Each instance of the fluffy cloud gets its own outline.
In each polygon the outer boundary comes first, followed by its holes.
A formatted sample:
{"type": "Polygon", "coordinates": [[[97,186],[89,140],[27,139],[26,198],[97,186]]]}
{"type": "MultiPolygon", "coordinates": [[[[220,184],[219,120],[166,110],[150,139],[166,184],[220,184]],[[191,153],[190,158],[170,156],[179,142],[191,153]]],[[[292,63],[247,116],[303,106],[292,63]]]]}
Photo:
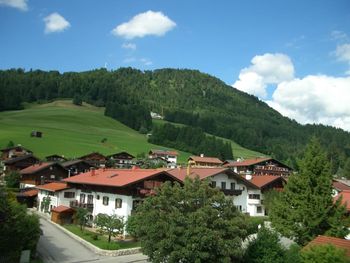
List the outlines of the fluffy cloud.
{"type": "Polygon", "coordinates": [[[112,30],[112,34],[123,37],[127,39],[132,39],[136,37],[143,37],[149,35],[163,36],[164,34],[173,29],[176,25],[176,23],[170,19],[161,12],[154,12],[150,10],[144,13],[141,13],[135,16],[129,21],[121,24],[112,30]]]}
{"type": "Polygon", "coordinates": [[[132,43],[123,43],[122,46],[122,48],[126,49],[135,50],[136,50],[136,44],[132,43]]]}
{"type": "MultiPolygon", "coordinates": [[[[350,44],[348,43],[346,44],[338,45],[334,53],[338,60],[338,61],[347,62],[350,68],[350,65],[350,44]]],[[[350,75],[350,69],[349,67],[348,71],[345,72],[345,74],[350,75]]]]}
{"type": "Polygon", "coordinates": [[[19,10],[26,11],[28,10],[27,1],[28,0],[0,0],[0,5],[3,5],[19,9],[19,10]]]}
{"type": "Polygon", "coordinates": [[[277,84],[281,82],[290,80],[294,78],[294,68],[293,64],[291,60],[287,55],[278,53],[274,54],[267,53],[263,55],[255,56],[251,61],[251,66],[245,68],[240,71],[239,78],[233,85],[236,88],[243,91],[260,97],[265,98],[267,94],[266,92],[267,84],[277,84]]]}
{"type": "Polygon", "coordinates": [[[43,19],[45,23],[45,33],[61,32],[70,27],[71,26],[69,22],[62,16],[59,14],[55,12],[56,13],[53,13],[43,19]]]}
{"type": "Polygon", "coordinates": [[[284,115],[294,119],[301,123],[320,123],[337,127],[350,131],[350,105],[349,101],[350,95],[350,77],[334,77],[322,75],[310,75],[300,79],[295,79],[291,81],[280,83],[272,96],[273,100],[267,102],[270,106],[274,108],[284,115]]]}

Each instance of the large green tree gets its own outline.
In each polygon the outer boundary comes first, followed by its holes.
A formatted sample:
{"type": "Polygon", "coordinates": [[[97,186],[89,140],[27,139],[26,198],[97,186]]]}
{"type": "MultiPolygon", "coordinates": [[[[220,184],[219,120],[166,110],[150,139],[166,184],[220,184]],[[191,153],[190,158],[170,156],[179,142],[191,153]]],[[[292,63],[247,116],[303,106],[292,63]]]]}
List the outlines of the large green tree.
{"type": "Polygon", "coordinates": [[[329,162],[326,157],[326,153],[322,149],[318,140],[313,138],[307,147],[304,156],[299,164],[300,169],[299,173],[291,176],[283,192],[275,200],[271,209],[270,217],[274,227],[282,234],[295,240],[298,244],[303,245],[318,235],[326,233],[333,236],[344,237],[348,232],[348,222],[345,218],[345,207],[341,206],[340,201],[334,202],[332,196],[332,177],[329,162]]]}
{"type": "Polygon", "coordinates": [[[182,188],[178,183],[172,184],[168,181],[158,190],[156,195],[148,198],[138,207],[135,215],[136,227],[135,231],[141,242],[143,253],[147,255],[152,262],[230,262],[238,260],[242,255],[242,240],[247,236],[245,216],[238,212],[230,199],[226,198],[222,192],[215,188],[210,187],[208,182],[203,182],[198,179],[191,179],[187,178],[182,188]]]}
{"type": "Polygon", "coordinates": [[[124,225],[123,218],[118,216],[114,214],[112,215],[105,214],[99,213],[101,214],[98,214],[95,220],[95,223],[98,228],[100,233],[108,235],[108,242],[110,242],[112,236],[116,236],[122,234],[124,229],[124,225]]]}

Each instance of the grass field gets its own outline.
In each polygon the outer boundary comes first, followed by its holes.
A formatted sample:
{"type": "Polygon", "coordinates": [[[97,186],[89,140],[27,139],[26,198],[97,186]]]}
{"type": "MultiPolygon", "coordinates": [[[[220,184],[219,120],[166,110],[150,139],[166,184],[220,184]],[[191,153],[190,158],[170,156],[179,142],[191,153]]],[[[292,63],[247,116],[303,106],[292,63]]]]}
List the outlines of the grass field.
{"type": "MultiPolygon", "coordinates": [[[[220,138],[226,142],[232,143],[231,144],[232,150],[235,157],[251,158],[265,156],[264,154],[254,151],[247,149],[243,147],[231,140],[224,138],[218,137],[216,138],[220,138]]],[[[153,120],[153,123],[157,125],[162,125],[166,123],[167,123],[167,121],[161,120],[153,120]]],[[[178,127],[185,126],[186,125],[175,123],[170,123],[178,127]]]]}
{"type": "MultiPolygon", "coordinates": [[[[151,149],[166,149],[163,147],[151,144],[147,142],[147,137],[111,118],[104,116],[104,108],[100,108],[85,104],[78,106],[72,104],[71,100],[60,100],[45,104],[27,104],[24,110],[0,112],[0,147],[6,147],[9,141],[13,141],[16,144],[20,144],[33,151],[35,155],[41,158],[51,154],[59,154],[71,158],[78,157],[91,152],[96,151],[105,154],[110,154],[122,151],[126,151],[134,155],[144,152],[147,153],[151,149]],[[43,132],[43,138],[30,137],[30,133],[34,130],[43,132]],[[105,143],[100,142],[105,138],[107,139],[105,143]]],[[[262,154],[246,149],[231,141],[234,156],[247,158],[252,157],[261,156],[262,154]]],[[[185,163],[191,153],[179,152],[179,163],[185,163]]],[[[155,122],[160,124],[165,122],[159,121],[155,122]]]]}
{"type": "MultiPolygon", "coordinates": [[[[60,100],[46,104],[34,104],[26,105],[25,110],[0,112],[0,147],[5,147],[10,140],[17,144],[21,144],[25,147],[33,151],[35,155],[41,158],[51,154],[58,154],[73,158],[95,151],[105,154],[110,154],[122,151],[126,151],[134,155],[144,152],[147,153],[151,149],[164,149],[166,148],[148,143],[146,136],[139,133],[111,118],[104,116],[104,108],[99,108],[86,104],[82,106],[74,106],[70,100],[60,100]],[[43,132],[43,138],[38,138],[30,137],[30,133],[34,130],[43,132]],[[105,138],[107,139],[105,143],[100,142],[105,138]]],[[[190,154],[188,153],[180,152],[179,161],[184,163],[190,154]]]]}

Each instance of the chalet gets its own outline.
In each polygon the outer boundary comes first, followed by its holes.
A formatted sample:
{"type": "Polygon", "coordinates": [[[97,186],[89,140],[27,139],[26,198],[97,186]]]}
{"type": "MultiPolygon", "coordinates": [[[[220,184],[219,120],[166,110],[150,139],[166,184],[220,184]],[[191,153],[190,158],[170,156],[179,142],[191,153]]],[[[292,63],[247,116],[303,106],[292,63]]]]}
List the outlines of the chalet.
{"type": "Polygon", "coordinates": [[[67,161],[60,164],[68,171],[68,177],[81,173],[89,171],[91,168],[95,168],[96,167],[83,160],[77,159],[75,160],[67,161]]]}
{"type": "Polygon", "coordinates": [[[217,167],[222,165],[223,163],[221,160],[215,157],[204,157],[204,155],[200,155],[202,156],[190,156],[187,162],[193,166],[202,167],[217,167]]]}
{"type": "Polygon", "coordinates": [[[177,161],[178,152],[174,151],[164,150],[157,150],[153,149],[149,151],[149,159],[161,158],[165,160],[169,163],[173,163],[176,167],[177,161]]]}
{"type": "Polygon", "coordinates": [[[47,156],[46,155],[45,160],[48,162],[61,162],[59,163],[64,162],[68,160],[63,156],[55,154],[47,156]]]}
{"type": "Polygon", "coordinates": [[[20,190],[22,191],[16,194],[16,198],[19,203],[24,204],[29,208],[35,207],[37,202],[36,202],[38,194],[38,190],[33,188],[25,188],[20,190]]]}
{"type": "Polygon", "coordinates": [[[32,151],[29,150],[20,145],[16,146],[3,149],[0,150],[1,152],[1,160],[7,160],[9,159],[18,157],[30,154],[32,154],[32,151]]]}
{"type": "Polygon", "coordinates": [[[261,193],[261,189],[256,185],[237,174],[230,169],[226,168],[219,168],[189,167],[187,168],[177,168],[166,171],[175,177],[176,177],[182,181],[188,176],[193,178],[198,176],[201,180],[209,180],[212,186],[218,188],[226,195],[231,198],[234,204],[239,210],[252,216],[264,216],[264,208],[260,201],[261,193]]]}
{"type": "MultiPolygon", "coordinates": [[[[166,181],[177,181],[181,183],[182,181],[163,170],[155,169],[98,169],[67,178],[63,180],[71,190],[68,190],[75,193],[69,204],[70,208],[86,207],[90,212],[91,221],[98,213],[116,214],[122,216],[126,219],[136,207],[141,202],[143,198],[155,194],[154,189],[166,181]]],[[[62,203],[57,204],[61,205],[62,203]]]]}
{"type": "Polygon", "coordinates": [[[6,160],[4,161],[3,162],[4,166],[4,170],[5,172],[14,171],[18,171],[23,169],[27,167],[35,164],[39,162],[39,159],[34,156],[31,154],[28,154],[6,160]]]}
{"type": "Polygon", "coordinates": [[[236,161],[234,162],[224,162],[223,166],[229,168],[233,169],[236,173],[243,174],[250,173],[256,175],[265,175],[284,176],[288,176],[292,173],[292,169],[286,165],[272,158],[265,157],[263,158],[256,158],[236,161]]]}
{"type": "Polygon", "coordinates": [[[131,168],[131,167],[134,163],[133,164],[133,160],[136,157],[126,152],[120,152],[110,155],[106,156],[106,157],[108,161],[106,162],[109,162],[114,165],[111,165],[117,168],[131,168]]]}
{"type": "Polygon", "coordinates": [[[36,186],[35,188],[37,189],[38,193],[38,208],[42,211],[44,210],[43,201],[45,198],[50,197],[49,208],[48,206],[49,210],[50,210],[61,205],[68,206],[69,208],[70,201],[74,200],[75,196],[75,192],[73,188],[73,190],[68,186],[66,182],[60,181],[56,181],[58,182],[53,182],[41,185],[36,186]]]}
{"type": "Polygon", "coordinates": [[[67,177],[68,177],[68,171],[59,164],[50,162],[43,162],[45,163],[40,163],[29,166],[24,169],[20,170],[21,177],[20,182],[20,188],[35,187],[35,186],[55,181],[59,181],[67,177]]]}
{"type": "Polygon", "coordinates": [[[95,152],[79,157],[78,159],[84,160],[92,166],[99,167],[104,167],[107,160],[105,156],[97,152],[95,152]]]}
{"type": "Polygon", "coordinates": [[[307,244],[302,250],[304,250],[308,249],[313,246],[327,245],[328,244],[333,245],[333,246],[342,250],[345,250],[345,255],[346,253],[347,258],[350,258],[350,240],[343,239],[341,238],[333,237],[318,235],[320,236],[318,236],[307,244]]]}

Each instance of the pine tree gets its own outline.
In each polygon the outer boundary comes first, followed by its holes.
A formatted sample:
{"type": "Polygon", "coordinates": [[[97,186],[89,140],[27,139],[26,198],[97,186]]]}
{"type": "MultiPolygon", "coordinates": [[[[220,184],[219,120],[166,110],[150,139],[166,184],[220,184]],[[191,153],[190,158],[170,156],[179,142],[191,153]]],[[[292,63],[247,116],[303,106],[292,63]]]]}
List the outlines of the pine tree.
{"type": "Polygon", "coordinates": [[[299,173],[291,176],[284,190],[275,201],[271,210],[270,217],[274,227],[282,234],[295,240],[298,244],[303,245],[318,235],[327,233],[335,236],[342,237],[347,234],[347,223],[344,219],[345,212],[344,207],[340,205],[340,202],[333,202],[332,193],[332,178],[329,161],[327,160],[325,152],[321,148],[319,141],[313,138],[307,147],[304,156],[299,165],[300,169],[299,173]]]}

